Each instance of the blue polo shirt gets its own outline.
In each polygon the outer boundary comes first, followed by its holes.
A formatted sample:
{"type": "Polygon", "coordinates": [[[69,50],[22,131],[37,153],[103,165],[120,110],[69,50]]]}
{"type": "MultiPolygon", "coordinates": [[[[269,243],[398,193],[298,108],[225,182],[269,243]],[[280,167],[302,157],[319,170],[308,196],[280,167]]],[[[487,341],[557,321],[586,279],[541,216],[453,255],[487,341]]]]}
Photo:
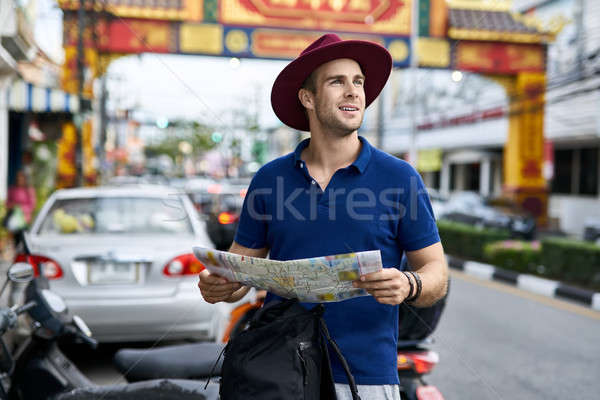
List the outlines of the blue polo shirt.
{"type": "MultiPolygon", "coordinates": [[[[269,248],[271,260],[287,260],[380,249],[384,268],[399,267],[404,250],[418,250],[440,241],[430,201],[419,174],[407,163],[371,146],[366,139],[359,137],[362,147],[357,159],[348,167],[337,170],[324,191],[311,177],[301,155],[311,139],[301,142],[293,153],[276,159],[263,166],[256,174],[251,183],[245,199],[235,240],[240,245],[251,248],[269,248]]],[[[378,303],[371,295],[333,303],[325,303],[325,318],[329,330],[348,362],[357,384],[369,385],[398,384],[397,355],[398,307],[378,303]]],[[[341,365],[332,352],[332,366],[335,382],[348,383],[341,365]]],[[[277,297],[269,292],[267,302],[277,297]]],[[[304,303],[307,308],[315,305],[304,303]]]]}

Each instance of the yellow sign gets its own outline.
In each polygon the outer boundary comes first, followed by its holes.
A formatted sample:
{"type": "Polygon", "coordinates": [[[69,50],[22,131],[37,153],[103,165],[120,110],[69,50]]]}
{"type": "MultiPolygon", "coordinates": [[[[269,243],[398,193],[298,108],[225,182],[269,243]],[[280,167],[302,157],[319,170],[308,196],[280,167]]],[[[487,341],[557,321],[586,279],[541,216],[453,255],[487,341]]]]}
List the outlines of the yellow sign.
{"type": "Polygon", "coordinates": [[[417,42],[417,53],[419,65],[424,67],[445,68],[449,67],[451,62],[450,55],[450,45],[447,39],[420,37],[417,42]]]}
{"type": "Polygon", "coordinates": [[[217,55],[222,53],[223,49],[223,28],[221,25],[211,24],[193,24],[185,23],[181,25],[180,32],[180,51],[186,53],[200,53],[213,54],[217,55]]]}
{"type": "Polygon", "coordinates": [[[429,149],[427,150],[419,150],[418,154],[417,165],[417,169],[421,172],[433,172],[441,170],[442,164],[442,153],[441,149],[429,149]]]}

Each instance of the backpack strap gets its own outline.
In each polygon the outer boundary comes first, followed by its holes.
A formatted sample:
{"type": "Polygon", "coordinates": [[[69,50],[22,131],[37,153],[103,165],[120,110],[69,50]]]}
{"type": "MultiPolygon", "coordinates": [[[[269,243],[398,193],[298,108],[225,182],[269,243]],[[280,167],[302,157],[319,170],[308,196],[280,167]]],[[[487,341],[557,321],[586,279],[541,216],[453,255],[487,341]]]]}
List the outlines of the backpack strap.
{"type": "Polygon", "coordinates": [[[323,318],[319,316],[318,318],[320,323],[321,329],[327,340],[335,352],[337,357],[341,363],[349,383],[350,388],[352,395],[353,400],[361,400],[356,385],[353,375],[352,375],[347,362],[337,344],[331,337],[328,330],[325,322],[323,318]]]}

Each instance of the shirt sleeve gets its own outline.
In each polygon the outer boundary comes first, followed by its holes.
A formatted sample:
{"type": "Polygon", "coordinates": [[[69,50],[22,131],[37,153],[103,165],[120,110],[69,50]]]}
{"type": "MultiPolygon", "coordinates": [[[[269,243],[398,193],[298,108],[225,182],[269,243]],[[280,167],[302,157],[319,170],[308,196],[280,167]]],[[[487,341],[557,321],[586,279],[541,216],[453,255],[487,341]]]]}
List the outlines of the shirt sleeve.
{"type": "Polygon", "coordinates": [[[398,243],[405,251],[412,251],[421,249],[427,247],[440,241],[438,230],[428,194],[421,178],[417,171],[413,168],[408,166],[410,172],[401,200],[404,212],[399,222],[398,229],[398,243]]]}
{"type": "Polygon", "coordinates": [[[263,248],[267,246],[267,237],[269,217],[266,212],[266,197],[271,189],[262,187],[259,183],[259,172],[253,179],[250,185],[244,200],[239,222],[234,241],[242,246],[255,249],[263,248]]]}

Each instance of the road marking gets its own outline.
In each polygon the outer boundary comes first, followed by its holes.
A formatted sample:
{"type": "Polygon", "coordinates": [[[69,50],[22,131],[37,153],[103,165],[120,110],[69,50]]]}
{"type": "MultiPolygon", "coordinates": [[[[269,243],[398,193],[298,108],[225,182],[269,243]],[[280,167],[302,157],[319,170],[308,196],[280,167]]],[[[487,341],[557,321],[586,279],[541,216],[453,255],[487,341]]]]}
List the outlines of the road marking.
{"type": "Polygon", "coordinates": [[[491,265],[484,264],[477,262],[472,261],[468,261],[464,263],[464,271],[472,275],[474,275],[483,279],[492,280],[494,272],[494,267],[490,266],[491,265]]]}
{"type": "Polygon", "coordinates": [[[600,312],[589,308],[562,300],[525,291],[516,287],[493,281],[484,280],[456,270],[451,269],[450,274],[452,278],[456,278],[493,289],[531,300],[553,307],[578,314],[590,318],[600,320],[600,312]]]}
{"type": "Polygon", "coordinates": [[[525,275],[521,274],[518,278],[518,287],[525,290],[549,297],[553,297],[557,287],[559,286],[558,282],[553,281],[529,275],[525,275]]]}

